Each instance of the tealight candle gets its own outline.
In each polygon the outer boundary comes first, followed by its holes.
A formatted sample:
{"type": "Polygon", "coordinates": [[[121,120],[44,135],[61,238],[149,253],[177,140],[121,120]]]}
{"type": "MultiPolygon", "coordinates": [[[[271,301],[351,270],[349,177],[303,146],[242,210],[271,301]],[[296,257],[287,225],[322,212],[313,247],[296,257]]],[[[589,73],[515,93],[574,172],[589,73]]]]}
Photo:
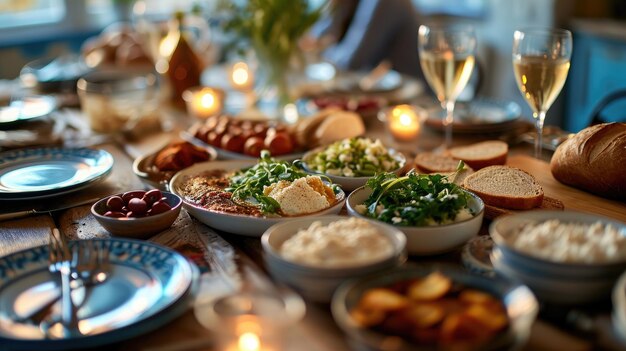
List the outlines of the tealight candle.
{"type": "Polygon", "coordinates": [[[283,295],[266,292],[240,292],[218,298],[207,305],[199,305],[195,307],[195,314],[200,323],[214,332],[214,345],[216,350],[235,351],[279,351],[288,349],[287,344],[285,329],[297,322],[304,314],[305,306],[300,297],[294,294],[283,295]]]}
{"type": "Polygon", "coordinates": [[[392,108],[388,113],[386,117],[389,130],[393,137],[402,141],[409,141],[415,138],[419,134],[421,127],[420,118],[413,107],[409,105],[399,105],[392,108]]]}
{"type": "Polygon", "coordinates": [[[248,65],[244,62],[236,62],[232,67],[230,77],[230,81],[232,86],[236,89],[242,91],[248,91],[252,89],[254,82],[254,78],[253,74],[248,65]]]}
{"type": "Polygon", "coordinates": [[[223,91],[219,89],[206,87],[194,88],[184,92],[183,97],[187,105],[187,109],[190,114],[198,118],[205,119],[218,114],[221,113],[223,105],[223,91]]]}

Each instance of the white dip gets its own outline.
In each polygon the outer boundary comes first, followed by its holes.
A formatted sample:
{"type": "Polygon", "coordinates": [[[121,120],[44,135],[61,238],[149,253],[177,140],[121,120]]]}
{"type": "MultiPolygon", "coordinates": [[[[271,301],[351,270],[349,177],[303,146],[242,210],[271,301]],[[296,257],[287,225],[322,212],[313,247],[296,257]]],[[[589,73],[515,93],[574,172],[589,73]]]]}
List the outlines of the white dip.
{"type": "Polygon", "coordinates": [[[321,267],[352,267],[374,262],[390,257],[393,253],[393,246],[390,240],[374,225],[365,220],[356,218],[351,218],[343,220],[336,221],[324,226],[318,221],[312,223],[308,229],[301,230],[284,242],[280,250],[281,255],[287,260],[298,263],[321,267]]]}
{"type": "Polygon", "coordinates": [[[563,223],[557,220],[550,220],[527,224],[518,231],[514,232],[506,239],[514,248],[531,255],[558,262],[577,263],[602,263],[626,260],[626,231],[609,224],[604,224],[599,221],[592,224],[587,224],[567,222],[563,223]]]}

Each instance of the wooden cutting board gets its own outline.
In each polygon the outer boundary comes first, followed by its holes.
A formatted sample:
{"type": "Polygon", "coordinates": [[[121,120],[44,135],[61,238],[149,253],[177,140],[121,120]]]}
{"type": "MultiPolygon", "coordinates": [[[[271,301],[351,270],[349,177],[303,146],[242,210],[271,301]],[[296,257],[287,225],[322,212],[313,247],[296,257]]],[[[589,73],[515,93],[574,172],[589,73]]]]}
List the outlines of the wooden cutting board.
{"type": "Polygon", "coordinates": [[[616,219],[626,223],[626,203],[603,198],[563,184],[556,180],[551,173],[549,164],[544,161],[540,160],[524,155],[517,155],[508,157],[506,165],[519,168],[526,171],[534,176],[543,188],[545,195],[562,201],[566,210],[573,210],[583,212],[593,213],[616,219]]]}

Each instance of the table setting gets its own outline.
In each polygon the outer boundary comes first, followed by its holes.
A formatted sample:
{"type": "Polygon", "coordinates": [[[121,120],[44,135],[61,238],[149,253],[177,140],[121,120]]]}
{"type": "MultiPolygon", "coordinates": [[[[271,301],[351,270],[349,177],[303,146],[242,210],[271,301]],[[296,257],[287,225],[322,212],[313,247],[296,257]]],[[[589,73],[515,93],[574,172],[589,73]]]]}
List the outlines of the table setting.
{"type": "Polygon", "coordinates": [[[459,98],[473,72],[478,34],[469,26],[421,25],[418,48],[426,81],[396,71],[387,60],[368,70],[342,70],[319,57],[306,57],[300,40],[323,13],[299,1],[233,3],[223,29],[246,49],[214,63],[206,52],[211,44],[190,19],[195,13],[173,13],[167,27],[145,22],[112,26],[85,44],[79,56],[35,61],[25,66],[0,114],[0,350],[143,350],[148,351],[231,350],[235,351],[284,350],[618,350],[626,348],[626,192],[618,163],[625,158],[626,126],[622,123],[595,125],[573,134],[544,124],[545,114],[564,85],[573,43],[568,30],[515,31],[511,65],[521,92],[533,111],[534,120],[523,115],[518,103],[482,96],[459,98]],[[292,27],[250,20],[253,11],[271,11],[292,27]]]}

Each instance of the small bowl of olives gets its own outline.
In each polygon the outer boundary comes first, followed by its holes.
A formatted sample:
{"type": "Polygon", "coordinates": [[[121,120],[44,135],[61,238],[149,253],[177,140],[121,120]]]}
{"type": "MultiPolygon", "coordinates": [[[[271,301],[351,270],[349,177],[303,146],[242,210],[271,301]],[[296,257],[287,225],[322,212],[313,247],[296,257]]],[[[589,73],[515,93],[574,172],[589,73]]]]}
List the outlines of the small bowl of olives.
{"type": "Polygon", "coordinates": [[[127,237],[145,239],[170,227],[179,215],[182,203],[182,199],[175,194],[157,189],[153,189],[148,191],[136,190],[109,196],[98,201],[92,206],[91,213],[102,226],[113,235],[127,237]]]}

